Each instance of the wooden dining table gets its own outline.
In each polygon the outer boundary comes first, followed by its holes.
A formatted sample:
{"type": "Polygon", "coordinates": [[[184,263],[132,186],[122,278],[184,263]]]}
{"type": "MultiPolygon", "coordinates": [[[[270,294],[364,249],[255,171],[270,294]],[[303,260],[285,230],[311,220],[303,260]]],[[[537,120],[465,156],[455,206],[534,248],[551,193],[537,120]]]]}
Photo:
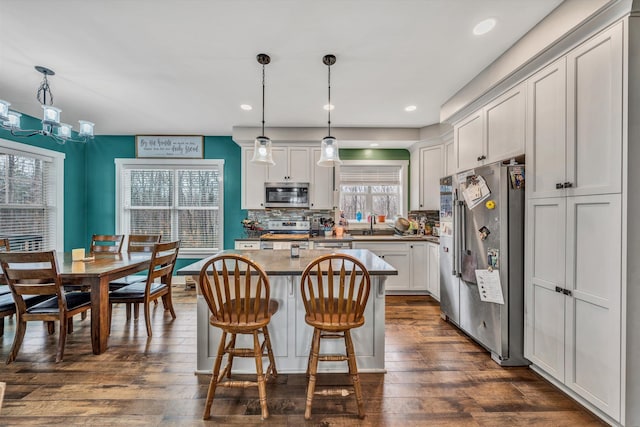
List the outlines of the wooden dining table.
{"type": "Polygon", "coordinates": [[[98,354],[105,352],[108,346],[109,326],[109,282],[148,269],[151,258],[151,253],[131,253],[123,252],[119,254],[96,254],[93,258],[82,261],[73,261],[71,252],[60,253],[56,254],[59,270],[63,283],[68,284],[84,285],[90,287],[91,295],[91,337],[93,353],[98,354]]]}

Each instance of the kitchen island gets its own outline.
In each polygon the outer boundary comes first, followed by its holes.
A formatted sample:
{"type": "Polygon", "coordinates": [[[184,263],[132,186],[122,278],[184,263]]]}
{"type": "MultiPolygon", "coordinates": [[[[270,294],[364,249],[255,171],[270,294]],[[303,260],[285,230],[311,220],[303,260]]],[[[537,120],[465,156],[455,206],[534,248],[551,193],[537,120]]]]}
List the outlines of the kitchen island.
{"type": "MultiPolygon", "coordinates": [[[[300,250],[300,258],[291,258],[289,250],[225,250],[220,253],[242,254],[261,265],[270,278],[271,298],[277,300],[279,304],[278,312],[272,317],[269,328],[274,354],[278,371],[284,373],[304,373],[306,370],[313,329],[304,322],[305,310],[300,294],[300,278],[307,264],[317,257],[329,253],[325,250],[300,250]]],[[[399,274],[394,267],[366,249],[346,249],[339,252],[354,256],[364,264],[371,277],[371,292],[365,312],[365,325],[353,330],[352,334],[359,372],[384,372],[385,328],[385,278],[399,274]]],[[[212,368],[221,335],[220,330],[209,325],[209,311],[206,303],[198,288],[197,305],[197,362],[196,373],[210,373],[212,368]]],[[[209,258],[202,260],[179,269],[175,274],[192,276],[197,283],[200,270],[209,258]]],[[[234,372],[255,373],[255,363],[252,358],[240,359],[234,360],[234,372]]],[[[321,372],[346,371],[345,362],[327,362],[320,365],[321,372]]],[[[321,351],[331,353],[344,352],[344,343],[330,342],[321,351]]],[[[242,346],[249,343],[240,340],[251,338],[238,336],[238,340],[242,346]]]]}

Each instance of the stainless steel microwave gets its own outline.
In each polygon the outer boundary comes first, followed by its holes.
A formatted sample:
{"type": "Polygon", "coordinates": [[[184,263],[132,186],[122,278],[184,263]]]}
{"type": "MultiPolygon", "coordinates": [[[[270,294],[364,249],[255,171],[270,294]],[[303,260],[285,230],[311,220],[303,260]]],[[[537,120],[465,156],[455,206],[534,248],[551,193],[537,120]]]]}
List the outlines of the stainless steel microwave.
{"type": "Polygon", "coordinates": [[[310,204],[309,199],[309,183],[279,182],[277,183],[265,183],[265,202],[264,206],[268,208],[309,208],[310,204]]]}

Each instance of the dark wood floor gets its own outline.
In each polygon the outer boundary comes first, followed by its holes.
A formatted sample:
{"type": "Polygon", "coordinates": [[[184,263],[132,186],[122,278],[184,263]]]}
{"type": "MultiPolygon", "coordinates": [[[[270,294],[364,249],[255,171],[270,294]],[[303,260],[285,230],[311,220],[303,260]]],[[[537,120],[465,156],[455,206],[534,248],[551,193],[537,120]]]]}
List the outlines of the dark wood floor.
{"type": "MultiPolygon", "coordinates": [[[[42,325],[34,322],[28,326],[26,338],[16,362],[10,365],[0,364],[0,380],[8,383],[5,399],[0,415],[0,425],[101,425],[189,426],[194,425],[361,426],[573,426],[604,425],[599,420],[527,368],[501,368],[490,359],[489,355],[450,325],[440,319],[438,303],[427,297],[387,297],[386,374],[361,374],[367,415],[362,421],[357,418],[354,398],[315,397],[312,421],[304,422],[306,376],[280,374],[276,383],[267,386],[270,418],[262,423],[256,389],[219,389],[214,403],[212,419],[206,422],[201,419],[209,376],[195,376],[195,290],[184,290],[181,286],[174,288],[177,318],[174,322],[158,308],[153,315],[153,339],[147,340],[143,319],[126,323],[123,307],[116,307],[109,351],[99,356],[92,355],[89,339],[89,320],[75,319],[75,331],[68,339],[64,362],[54,364],[57,335],[48,336],[42,325]]],[[[14,320],[8,320],[4,337],[0,338],[0,358],[5,361],[14,336],[14,320]]],[[[349,383],[345,375],[320,376],[320,383],[349,383]]]]}

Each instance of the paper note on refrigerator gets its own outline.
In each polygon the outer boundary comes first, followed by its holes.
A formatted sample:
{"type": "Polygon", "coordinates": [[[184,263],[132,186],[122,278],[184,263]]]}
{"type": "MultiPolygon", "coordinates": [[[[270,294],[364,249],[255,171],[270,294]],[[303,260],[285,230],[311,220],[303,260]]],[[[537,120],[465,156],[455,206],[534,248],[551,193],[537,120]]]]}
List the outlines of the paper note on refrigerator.
{"type": "Polygon", "coordinates": [[[491,192],[486,183],[485,179],[480,176],[474,175],[466,178],[466,181],[462,185],[462,194],[469,209],[472,209],[490,196],[491,192]]]}
{"type": "Polygon", "coordinates": [[[481,301],[500,304],[504,304],[504,300],[502,290],[499,273],[500,270],[494,269],[492,270],[476,270],[476,276],[479,294],[481,301]]]}

